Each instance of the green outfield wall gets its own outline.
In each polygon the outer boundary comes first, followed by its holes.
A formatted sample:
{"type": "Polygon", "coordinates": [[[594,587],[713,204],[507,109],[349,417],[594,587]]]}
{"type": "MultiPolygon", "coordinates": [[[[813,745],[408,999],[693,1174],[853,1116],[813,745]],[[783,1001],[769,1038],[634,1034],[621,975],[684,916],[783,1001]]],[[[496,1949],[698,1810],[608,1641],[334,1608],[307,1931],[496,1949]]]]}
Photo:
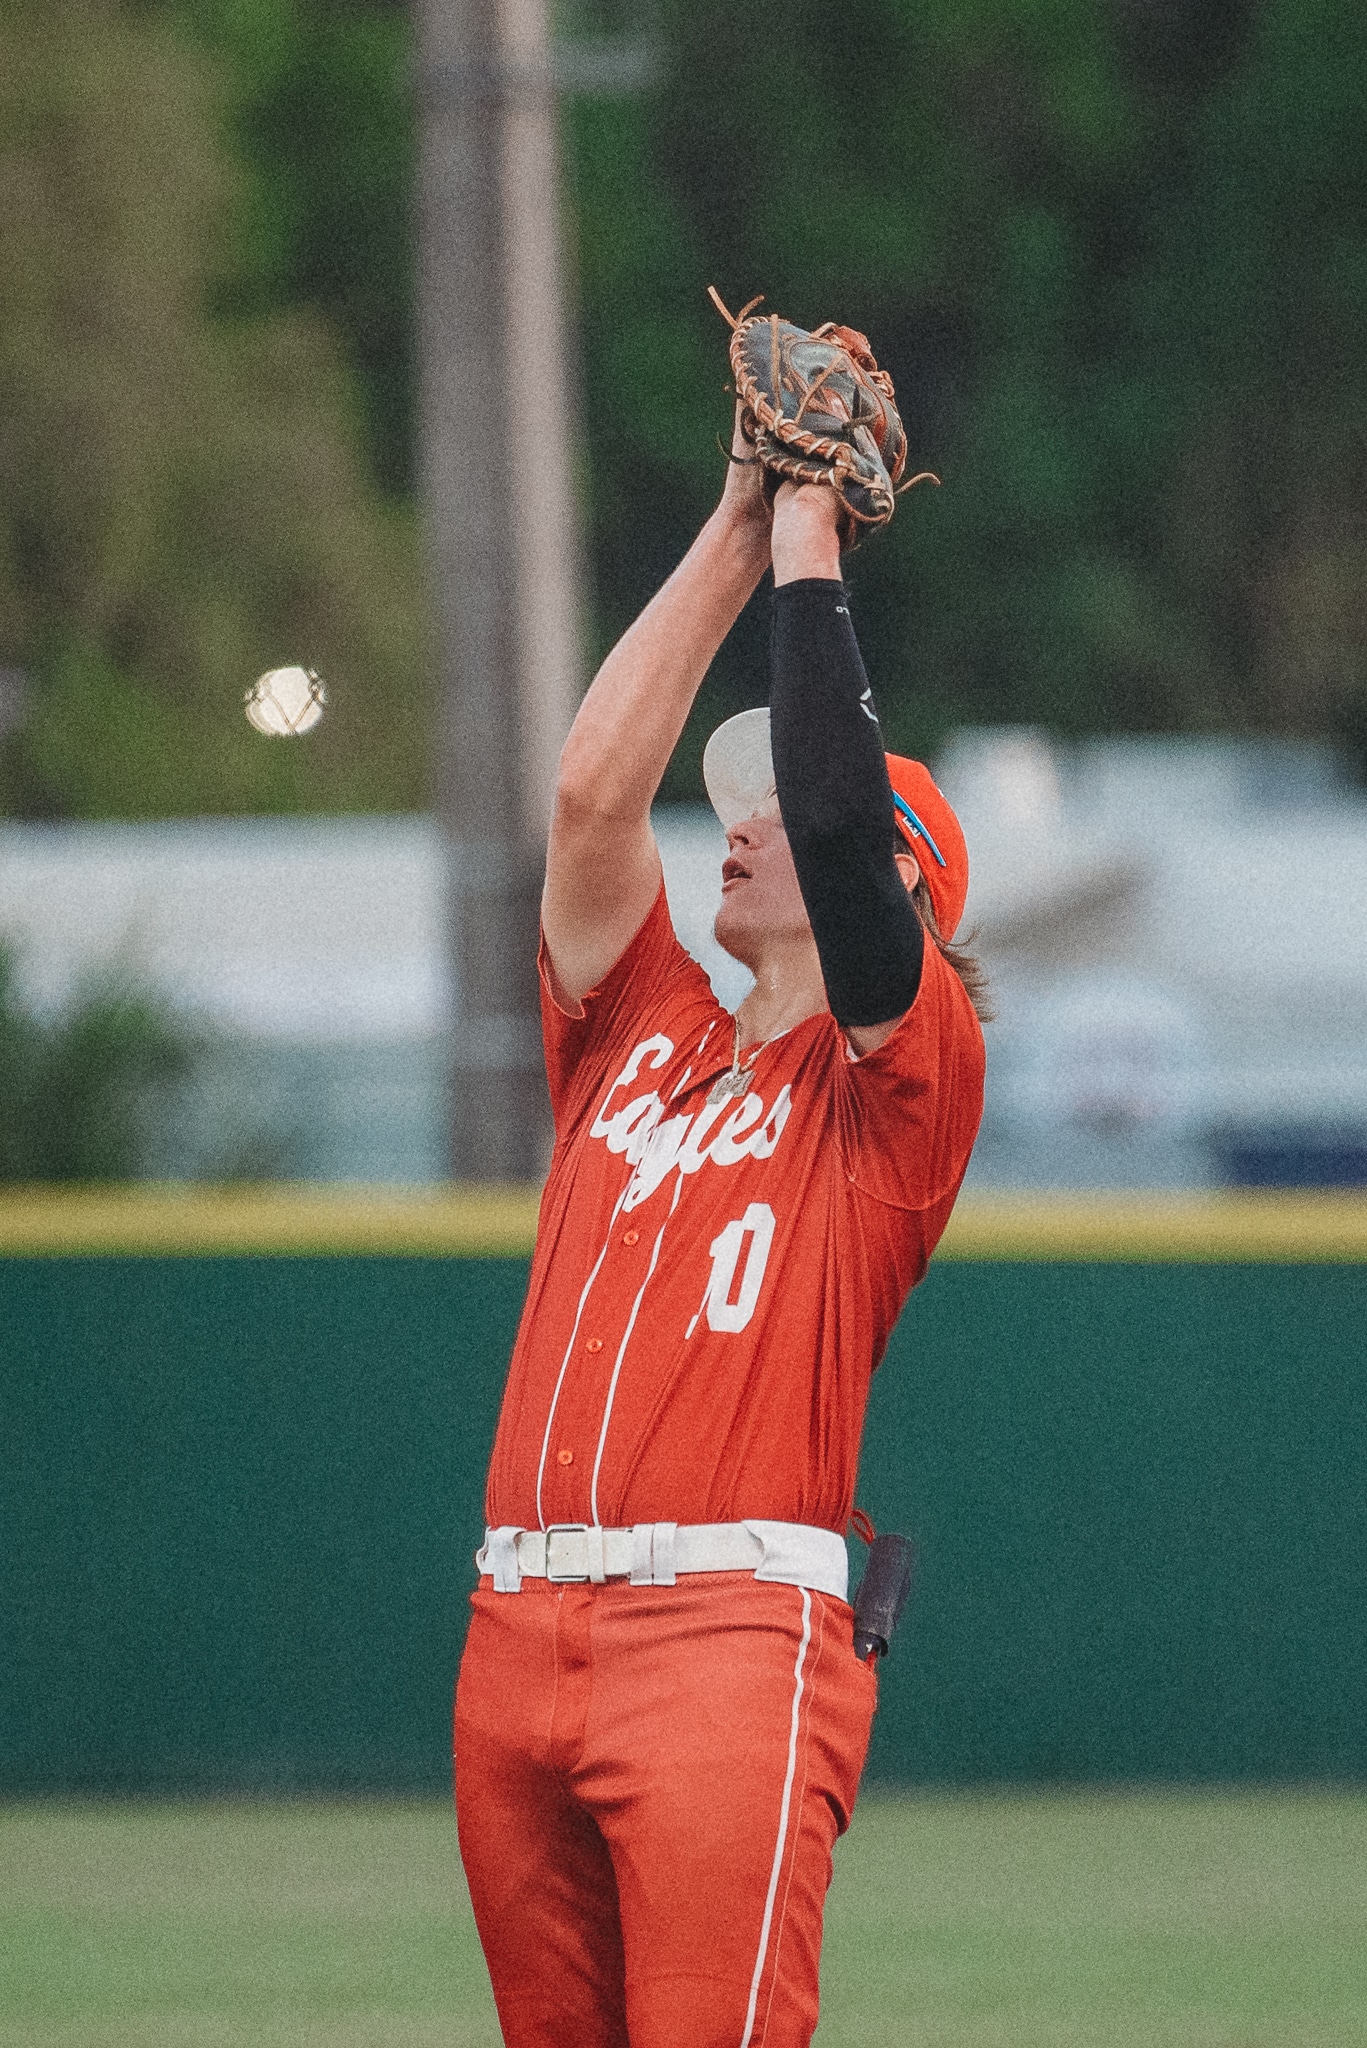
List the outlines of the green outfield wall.
{"type": "MultiPolygon", "coordinates": [[[[23,1195],[0,1207],[0,1792],[432,1787],[447,1779],[449,1704],[478,1534],[483,1467],[525,1278],[535,1196],[411,1198],[281,1191],[250,1197],[23,1195]]],[[[860,1497],[878,1523],[914,1534],[922,1557],[914,1605],[884,1674],[870,1773],[905,1782],[1367,1778],[1367,1202],[1268,1197],[1244,1202],[965,1206],[897,1331],[872,1399],[860,1497]]]]}

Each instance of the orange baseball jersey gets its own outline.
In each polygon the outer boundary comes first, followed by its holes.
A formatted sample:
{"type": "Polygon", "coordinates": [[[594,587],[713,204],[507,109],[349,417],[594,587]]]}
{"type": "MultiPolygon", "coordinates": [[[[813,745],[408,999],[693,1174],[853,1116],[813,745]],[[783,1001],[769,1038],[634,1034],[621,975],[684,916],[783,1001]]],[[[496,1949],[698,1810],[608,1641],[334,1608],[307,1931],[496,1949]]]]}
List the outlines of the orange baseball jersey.
{"type": "Polygon", "coordinates": [[[485,1508],[490,1526],[722,1522],[758,1517],[844,1530],[852,1506],[868,1385],[908,1291],[920,1280],[952,1208],[981,1118],[984,1058],[981,1030],[960,980],[929,941],[916,1002],[883,1047],[857,1060],[828,1011],[741,1055],[753,1073],[742,1097],[713,1091],[733,1062],[733,1021],[675,935],[662,888],[636,939],[573,1016],[557,1003],[541,960],[543,1027],[556,1137],[526,1299],[493,1450],[485,1508]]]}

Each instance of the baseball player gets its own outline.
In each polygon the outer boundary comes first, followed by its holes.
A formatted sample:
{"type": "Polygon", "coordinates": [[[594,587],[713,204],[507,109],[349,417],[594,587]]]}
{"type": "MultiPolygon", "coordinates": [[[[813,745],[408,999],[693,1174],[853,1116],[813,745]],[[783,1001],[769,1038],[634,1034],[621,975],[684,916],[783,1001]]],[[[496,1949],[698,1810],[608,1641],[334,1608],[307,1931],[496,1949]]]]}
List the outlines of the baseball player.
{"type": "Polygon", "coordinates": [[[796,2048],[816,2027],[822,1913],[835,1837],[849,1824],[878,1683],[853,1646],[845,1551],[869,1378],[949,1216],[980,1120],[984,1052],[968,963],[950,947],[967,888],[967,854],[955,816],[923,766],[885,754],[841,579],[841,544],[854,532],[848,464],[823,481],[787,481],[761,416],[742,405],[722,500],[679,567],[602,665],[563,753],[543,900],[542,1005],[555,1140],[529,1285],[488,1476],[486,1536],[456,1700],[454,1765],[461,1850],[505,2040],[515,2048],[796,2048]],[[716,937],[755,977],[734,1018],[673,933],[648,813],[701,681],[728,630],[771,563],[775,585],[770,708],[723,725],[708,747],[707,782],[728,836],[716,937]]]}

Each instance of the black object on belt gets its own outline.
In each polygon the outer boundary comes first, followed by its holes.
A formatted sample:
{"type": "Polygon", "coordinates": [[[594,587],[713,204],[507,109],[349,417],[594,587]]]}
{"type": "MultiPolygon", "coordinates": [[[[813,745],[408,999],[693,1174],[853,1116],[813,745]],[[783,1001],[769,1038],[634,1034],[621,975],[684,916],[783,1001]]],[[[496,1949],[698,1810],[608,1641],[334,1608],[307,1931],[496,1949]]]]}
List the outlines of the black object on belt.
{"type": "Polygon", "coordinates": [[[886,1655],[894,1632],[906,1604],[912,1581],[915,1553],[911,1540],[899,1534],[885,1534],[875,1537],[854,1603],[854,1651],[861,1662],[886,1655]]]}

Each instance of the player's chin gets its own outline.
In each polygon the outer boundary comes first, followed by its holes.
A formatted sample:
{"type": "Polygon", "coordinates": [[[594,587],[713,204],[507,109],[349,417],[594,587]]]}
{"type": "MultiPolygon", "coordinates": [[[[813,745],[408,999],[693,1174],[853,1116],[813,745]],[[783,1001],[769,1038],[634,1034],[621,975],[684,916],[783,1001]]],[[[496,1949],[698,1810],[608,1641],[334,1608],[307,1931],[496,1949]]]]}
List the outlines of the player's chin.
{"type": "Polygon", "coordinates": [[[713,936],[717,944],[729,955],[743,965],[753,966],[751,956],[757,934],[753,925],[725,896],[714,919],[713,936]]]}

